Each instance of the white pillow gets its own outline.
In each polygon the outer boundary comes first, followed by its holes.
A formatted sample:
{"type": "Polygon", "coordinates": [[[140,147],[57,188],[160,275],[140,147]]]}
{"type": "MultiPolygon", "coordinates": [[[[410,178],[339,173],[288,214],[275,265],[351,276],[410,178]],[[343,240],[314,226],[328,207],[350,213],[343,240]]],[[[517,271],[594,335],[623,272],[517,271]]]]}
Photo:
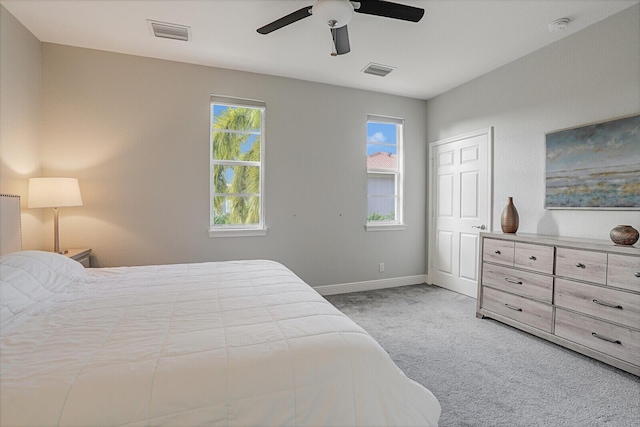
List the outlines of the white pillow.
{"type": "Polygon", "coordinates": [[[70,283],[82,280],[86,270],[80,263],[65,256],[50,252],[36,251],[22,251],[0,256],[0,313],[3,321],[10,315],[15,315],[34,303],[42,301],[56,293],[63,292],[66,286],[70,283]]]}

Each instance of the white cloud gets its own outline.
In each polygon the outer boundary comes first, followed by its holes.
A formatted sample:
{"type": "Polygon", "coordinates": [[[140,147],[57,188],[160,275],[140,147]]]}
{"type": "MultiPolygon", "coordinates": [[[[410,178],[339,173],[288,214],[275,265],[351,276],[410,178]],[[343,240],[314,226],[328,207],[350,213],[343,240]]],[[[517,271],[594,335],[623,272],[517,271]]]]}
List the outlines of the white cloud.
{"type": "Polygon", "coordinates": [[[381,132],[377,132],[373,134],[368,136],[368,140],[369,142],[380,143],[386,142],[387,139],[386,139],[385,135],[381,132]]]}

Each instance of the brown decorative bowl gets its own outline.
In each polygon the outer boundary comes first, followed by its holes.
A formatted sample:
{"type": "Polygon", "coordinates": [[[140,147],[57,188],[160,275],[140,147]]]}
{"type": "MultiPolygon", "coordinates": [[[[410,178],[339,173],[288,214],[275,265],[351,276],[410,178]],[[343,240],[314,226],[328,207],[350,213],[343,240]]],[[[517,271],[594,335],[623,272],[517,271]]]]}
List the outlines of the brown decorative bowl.
{"type": "Polygon", "coordinates": [[[610,233],[610,237],[613,242],[618,245],[630,246],[635,244],[638,240],[640,236],[639,232],[634,228],[628,225],[618,225],[612,229],[610,233]]]}

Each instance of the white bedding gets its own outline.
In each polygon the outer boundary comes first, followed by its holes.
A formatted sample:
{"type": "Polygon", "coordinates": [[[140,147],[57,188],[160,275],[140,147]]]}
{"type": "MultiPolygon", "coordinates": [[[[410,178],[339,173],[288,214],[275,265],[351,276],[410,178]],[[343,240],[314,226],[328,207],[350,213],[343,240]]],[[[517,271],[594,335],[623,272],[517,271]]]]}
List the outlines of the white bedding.
{"type": "Polygon", "coordinates": [[[374,339],[281,264],[269,261],[244,261],[85,270],[68,258],[46,252],[26,251],[0,257],[0,426],[133,426],[164,425],[187,426],[266,426],[270,425],[311,426],[437,425],[441,407],[429,390],[407,378],[374,339]]]}

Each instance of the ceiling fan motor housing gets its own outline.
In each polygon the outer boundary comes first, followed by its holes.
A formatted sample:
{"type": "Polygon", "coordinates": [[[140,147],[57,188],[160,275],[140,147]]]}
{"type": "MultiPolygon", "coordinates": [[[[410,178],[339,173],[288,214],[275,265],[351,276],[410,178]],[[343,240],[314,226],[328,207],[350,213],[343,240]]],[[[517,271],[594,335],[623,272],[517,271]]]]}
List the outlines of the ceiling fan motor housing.
{"type": "Polygon", "coordinates": [[[312,14],[316,20],[317,19],[324,24],[327,24],[333,28],[339,28],[348,24],[352,17],[354,10],[353,6],[350,1],[344,0],[319,0],[312,6],[312,14]]]}

